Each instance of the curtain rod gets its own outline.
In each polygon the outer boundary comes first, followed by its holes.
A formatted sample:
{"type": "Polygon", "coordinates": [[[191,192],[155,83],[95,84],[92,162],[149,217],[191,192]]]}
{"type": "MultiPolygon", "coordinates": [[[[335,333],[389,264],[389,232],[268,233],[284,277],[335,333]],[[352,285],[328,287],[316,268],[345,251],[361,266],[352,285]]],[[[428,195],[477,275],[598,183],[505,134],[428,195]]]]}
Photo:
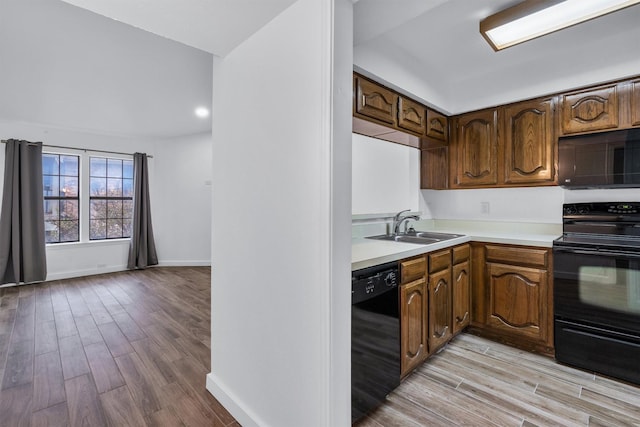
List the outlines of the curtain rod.
{"type": "MultiPolygon", "coordinates": [[[[128,153],[111,151],[95,149],[82,148],[63,146],[56,145],[42,144],[43,147],[56,148],[69,149],[78,150],[86,152],[90,151],[91,152],[113,154],[126,155],[131,156],[134,154],[128,153]]],[[[0,142],[4,144],[8,142],[8,140],[1,140],[0,142]]],[[[147,155],[147,158],[153,158],[153,155],[147,155]]]]}

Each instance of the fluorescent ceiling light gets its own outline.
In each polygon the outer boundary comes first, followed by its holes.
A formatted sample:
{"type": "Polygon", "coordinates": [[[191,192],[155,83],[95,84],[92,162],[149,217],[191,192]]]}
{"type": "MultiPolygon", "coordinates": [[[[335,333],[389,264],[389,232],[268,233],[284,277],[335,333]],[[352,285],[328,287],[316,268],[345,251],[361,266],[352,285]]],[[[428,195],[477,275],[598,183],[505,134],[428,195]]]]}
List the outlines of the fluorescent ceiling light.
{"type": "Polygon", "coordinates": [[[490,16],[480,22],[480,31],[483,36],[496,51],[539,37],[564,28],[634,5],[640,3],[640,0],[526,0],[521,3],[490,16]]]}

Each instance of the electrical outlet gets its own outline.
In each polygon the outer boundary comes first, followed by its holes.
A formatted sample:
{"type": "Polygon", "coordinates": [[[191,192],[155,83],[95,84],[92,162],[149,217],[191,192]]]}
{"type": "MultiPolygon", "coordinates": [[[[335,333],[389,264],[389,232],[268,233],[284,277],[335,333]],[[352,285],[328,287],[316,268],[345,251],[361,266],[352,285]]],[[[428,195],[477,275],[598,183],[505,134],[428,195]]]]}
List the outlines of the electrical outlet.
{"type": "Polygon", "coordinates": [[[488,215],[490,212],[490,203],[488,202],[481,202],[480,205],[481,214],[483,214],[488,215]]]}

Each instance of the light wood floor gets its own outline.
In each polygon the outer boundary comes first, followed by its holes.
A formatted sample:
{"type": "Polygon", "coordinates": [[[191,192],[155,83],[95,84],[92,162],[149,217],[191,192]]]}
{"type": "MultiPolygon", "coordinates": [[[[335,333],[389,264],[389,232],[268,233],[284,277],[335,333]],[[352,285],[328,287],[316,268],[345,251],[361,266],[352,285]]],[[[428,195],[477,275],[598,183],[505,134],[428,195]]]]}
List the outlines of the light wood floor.
{"type": "Polygon", "coordinates": [[[205,376],[210,370],[210,268],[155,268],[143,271],[109,274],[76,279],[0,289],[0,426],[106,426],[156,426],[239,426],[233,418],[205,389],[205,376]]]}
{"type": "Polygon", "coordinates": [[[450,426],[454,425],[481,426],[640,426],[640,388],[579,370],[560,365],[550,358],[525,352],[468,334],[462,334],[456,338],[440,353],[431,357],[388,396],[387,402],[364,419],[357,427],[403,426],[450,426]]]}

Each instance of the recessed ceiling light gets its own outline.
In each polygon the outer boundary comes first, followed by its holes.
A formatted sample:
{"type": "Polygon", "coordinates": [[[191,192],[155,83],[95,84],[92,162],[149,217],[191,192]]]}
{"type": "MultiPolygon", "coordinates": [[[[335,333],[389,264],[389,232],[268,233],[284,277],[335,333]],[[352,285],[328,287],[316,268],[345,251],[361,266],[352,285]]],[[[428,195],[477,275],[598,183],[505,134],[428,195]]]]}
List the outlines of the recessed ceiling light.
{"type": "Polygon", "coordinates": [[[496,51],[563,29],[594,18],[640,3],[640,0],[576,0],[552,1],[526,0],[512,7],[508,8],[486,18],[480,22],[480,31],[483,36],[492,47],[496,51]]]}
{"type": "Polygon", "coordinates": [[[209,116],[209,109],[205,107],[199,107],[195,109],[195,113],[197,117],[201,118],[205,118],[209,116]]]}

